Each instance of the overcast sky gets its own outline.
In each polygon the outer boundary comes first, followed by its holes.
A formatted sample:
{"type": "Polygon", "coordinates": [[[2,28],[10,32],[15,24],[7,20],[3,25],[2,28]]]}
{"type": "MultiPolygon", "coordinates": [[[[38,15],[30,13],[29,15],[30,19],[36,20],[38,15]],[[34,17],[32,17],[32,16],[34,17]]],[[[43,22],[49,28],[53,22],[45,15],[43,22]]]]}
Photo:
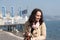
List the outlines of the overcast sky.
{"type": "Polygon", "coordinates": [[[44,14],[45,15],[56,16],[54,15],[59,16],[60,14],[60,0],[0,0],[0,10],[1,12],[3,5],[6,9],[6,10],[10,11],[10,8],[13,7],[14,7],[14,13],[17,13],[19,8],[21,8],[21,10],[28,9],[28,13],[29,15],[34,8],[38,8],[42,10],[44,14]]]}

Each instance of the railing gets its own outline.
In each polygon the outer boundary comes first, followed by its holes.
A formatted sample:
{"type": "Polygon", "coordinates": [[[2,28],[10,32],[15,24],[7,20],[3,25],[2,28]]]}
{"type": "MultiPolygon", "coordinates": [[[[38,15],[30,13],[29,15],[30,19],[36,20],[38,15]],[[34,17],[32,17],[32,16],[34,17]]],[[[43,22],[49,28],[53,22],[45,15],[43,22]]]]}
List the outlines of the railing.
{"type": "Polygon", "coordinates": [[[7,24],[3,25],[0,25],[0,29],[10,31],[16,31],[16,29],[19,31],[23,32],[23,30],[24,24],[7,24]],[[4,29],[5,28],[7,29],[4,29]]]}

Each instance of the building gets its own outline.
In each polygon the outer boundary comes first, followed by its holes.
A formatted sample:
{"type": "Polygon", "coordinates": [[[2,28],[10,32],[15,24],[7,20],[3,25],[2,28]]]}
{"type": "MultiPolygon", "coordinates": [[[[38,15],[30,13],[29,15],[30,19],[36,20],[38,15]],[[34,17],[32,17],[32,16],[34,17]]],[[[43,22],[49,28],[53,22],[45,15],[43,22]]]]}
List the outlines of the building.
{"type": "Polygon", "coordinates": [[[6,8],[4,7],[2,7],[2,16],[5,17],[6,12],[6,8]]]}

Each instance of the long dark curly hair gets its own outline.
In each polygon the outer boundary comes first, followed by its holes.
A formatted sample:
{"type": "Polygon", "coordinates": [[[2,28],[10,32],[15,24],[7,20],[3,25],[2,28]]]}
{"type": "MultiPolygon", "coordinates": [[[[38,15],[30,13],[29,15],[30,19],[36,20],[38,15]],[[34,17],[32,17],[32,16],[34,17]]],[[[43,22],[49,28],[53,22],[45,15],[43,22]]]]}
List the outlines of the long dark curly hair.
{"type": "MultiPolygon", "coordinates": [[[[35,8],[32,12],[28,20],[30,24],[31,27],[33,24],[33,22],[36,23],[36,19],[35,14],[36,16],[37,11],[41,12],[41,17],[39,21],[40,25],[43,23],[43,13],[41,9],[35,8]]],[[[32,27],[31,33],[32,33],[34,29],[32,27]]]]}

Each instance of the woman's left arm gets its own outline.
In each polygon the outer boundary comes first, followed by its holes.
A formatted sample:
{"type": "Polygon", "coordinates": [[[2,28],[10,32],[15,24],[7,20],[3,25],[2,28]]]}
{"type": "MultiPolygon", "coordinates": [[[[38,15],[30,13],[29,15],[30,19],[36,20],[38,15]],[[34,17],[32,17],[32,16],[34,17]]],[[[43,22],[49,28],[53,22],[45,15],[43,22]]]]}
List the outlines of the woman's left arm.
{"type": "Polygon", "coordinates": [[[41,26],[41,31],[42,35],[40,37],[41,39],[46,40],[46,26],[44,22],[43,22],[41,26]]]}

